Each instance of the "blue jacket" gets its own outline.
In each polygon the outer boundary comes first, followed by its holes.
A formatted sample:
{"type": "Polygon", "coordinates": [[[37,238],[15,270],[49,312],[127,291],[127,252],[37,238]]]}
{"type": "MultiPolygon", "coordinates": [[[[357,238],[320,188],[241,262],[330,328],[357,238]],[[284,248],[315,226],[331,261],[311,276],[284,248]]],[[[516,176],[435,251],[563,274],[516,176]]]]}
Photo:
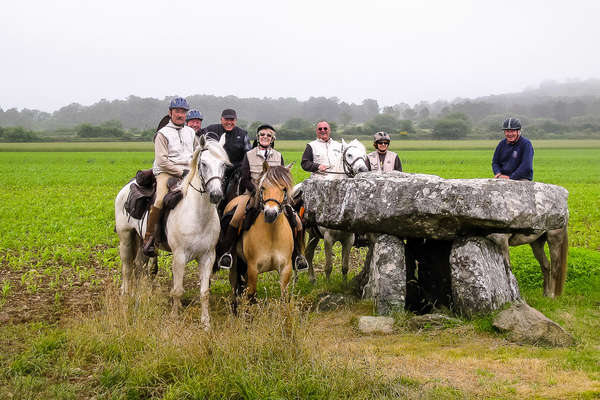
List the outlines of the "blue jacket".
{"type": "Polygon", "coordinates": [[[500,173],[506,175],[515,180],[526,179],[531,181],[533,178],[533,158],[534,152],[532,144],[527,138],[521,136],[514,144],[508,143],[506,139],[501,140],[497,146],[493,156],[492,167],[494,174],[500,173]]]}

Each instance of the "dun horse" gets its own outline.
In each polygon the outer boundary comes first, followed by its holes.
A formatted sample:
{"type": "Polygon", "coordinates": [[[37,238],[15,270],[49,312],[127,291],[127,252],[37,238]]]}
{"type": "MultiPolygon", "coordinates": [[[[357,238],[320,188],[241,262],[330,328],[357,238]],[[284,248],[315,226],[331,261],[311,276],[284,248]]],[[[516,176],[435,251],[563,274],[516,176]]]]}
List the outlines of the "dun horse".
{"type": "MultiPolygon", "coordinates": [[[[314,283],[316,280],[313,265],[314,252],[321,237],[324,239],[324,250],[326,258],[325,273],[327,281],[332,271],[332,264],[333,246],[338,240],[342,245],[342,273],[345,280],[349,269],[349,259],[350,253],[355,237],[354,233],[316,226],[308,230],[309,238],[305,253],[309,264],[309,268],[310,280],[314,283]]],[[[357,173],[369,171],[366,162],[366,148],[356,138],[347,144],[342,138],[342,156],[336,161],[331,169],[326,171],[323,179],[338,179],[344,177],[354,177],[357,173]]],[[[296,186],[296,190],[301,190],[301,184],[296,186]]]]}
{"type": "MultiPolygon", "coordinates": [[[[195,259],[198,263],[200,271],[201,322],[207,330],[210,326],[209,308],[209,283],[215,256],[215,247],[219,236],[220,226],[216,206],[223,197],[222,180],[226,167],[230,164],[226,153],[216,141],[202,138],[190,164],[190,171],[182,183],[183,198],[171,212],[166,223],[167,241],[173,255],[173,287],[170,293],[173,299],[173,311],[178,311],[183,293],[183,280],[186,264],[195,259]]],[[[120,255],[122,263],[122,294],[126,294],[131,290],[133,265],[142,266],[147,260],[141,250],[142,240],[146,227],[146,217],[140,220],[133,218],[125,211],[124,206],[130,190],[128,183],[117,195],[115,202],[116,231],[120,240],[120,255]]]]}
{"type": "MultiPolygon", "coordinates": [[[[278,166],[270,167],[265,163],[263,173],[259,179],[257,190],[249,201],[250,207],[256,207],[260,212],[254,222],[248,230],[244,231],[237,244],[236,251],[238,258],[231,269],[229,277],[233,292],[233,305],[235,313],[237,297],[245,290],[249,298],[253,300],[256,293],[258,274],[274,270],[278,270],[280,277],[280,287],[282,297],[286,296],[288,285],[292,272],[293,231],[284,212],[284,207],[289,200],[293,190],[293,181],[288,167],[278,166]]],[[[235,207],[236,203],[235,199],[225,207],[225,214],[235,207]]]]}
{"type": "Polygon", "coordinates": [[[541,267],[543,275],[543,290],[544,296],[553,298],[562,294],[567,272],[568,235],[567,230],[567,225],[558,229],[545,231],[535,234],[530,235],[522,234],[494,234],[487,236],[500,246],[503,254],[504,262],[506,267],[510,269],[510,261],[509,246],[517,246],[525,244],[530,244],[534,255],[541,267]],[[546,256],[544,248],[546,243],[548,243],[550,261],[546,256]]]}

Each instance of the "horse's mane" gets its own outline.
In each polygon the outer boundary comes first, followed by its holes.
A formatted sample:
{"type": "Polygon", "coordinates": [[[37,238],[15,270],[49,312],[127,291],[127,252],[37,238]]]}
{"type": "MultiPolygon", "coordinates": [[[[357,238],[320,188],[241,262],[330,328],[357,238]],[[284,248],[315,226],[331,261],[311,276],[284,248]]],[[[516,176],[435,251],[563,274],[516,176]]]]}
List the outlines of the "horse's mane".
{"type": "Polygon", "coordinates": [[[290,172],[287,167],[281,166],[274,166],[267,169],[267,171],[262,174],[259,179],[259,183],[258,187],[260,187],[264,184],[270,185],[274,185],[282,187],[289,193],[292,193],[294,184],[292,176],[290,172]]]}
{"type": "Polygon", "coordinates": [[[207,151],[211,155],[217,159],[223,161],[227,166],[231,166],[228,156],[226,152],[223,148],[216,140],[212,139],[206,139],[204,147],[200,146],[194,151],[192,159],[189,165],[189,172],[183,181],[181,187],[182,192],[184,196],[186,195],[191,181],[198,173],[198,159],[203,151],[207,151]]]}

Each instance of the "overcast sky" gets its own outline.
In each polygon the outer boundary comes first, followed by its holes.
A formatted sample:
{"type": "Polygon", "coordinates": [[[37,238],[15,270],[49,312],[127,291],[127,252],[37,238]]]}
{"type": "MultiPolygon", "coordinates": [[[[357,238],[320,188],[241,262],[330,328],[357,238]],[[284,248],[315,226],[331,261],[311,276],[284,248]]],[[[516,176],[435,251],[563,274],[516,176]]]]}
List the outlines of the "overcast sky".
{"type": "Polygon", "coordinates": [[[177,94],[184,96],[195,94],[234,95],[241,97],[294,97],[303,100],[311,96],[337,97],[348,102],[360,102],[366,98],[378,99],[380,106],[461,97],[473,97],[519,91],[547,80],[600,78],[600,1],[525,1],[399,0],[337,1],[319,0],[273,1],[103,0],[27,1],[3,1],[0,11],[0,105],[4,110],[14,107],[53,111],[72,102],[88,105],[103,99],[123,99],[130,95],[161,98],[177,94]]]}

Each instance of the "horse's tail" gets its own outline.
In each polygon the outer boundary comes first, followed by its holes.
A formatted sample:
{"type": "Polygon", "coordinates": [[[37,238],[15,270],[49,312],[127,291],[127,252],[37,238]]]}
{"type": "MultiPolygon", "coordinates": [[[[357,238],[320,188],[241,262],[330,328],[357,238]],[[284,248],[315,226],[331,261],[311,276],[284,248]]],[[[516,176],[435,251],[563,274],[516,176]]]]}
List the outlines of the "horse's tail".
{"type": "Polygon", "coordinates": [[[563,227],[564,233],[560,236],[562,236],[562,242],[560,246],[559,263],[560,261],[559,269],[556,281],[555,291],[555,295],[557,296],[561,295],[563,290],[566,279],[567,273],[567,266],[568,244],[568,227],[566,224],[564,228],[563,227]]]}

